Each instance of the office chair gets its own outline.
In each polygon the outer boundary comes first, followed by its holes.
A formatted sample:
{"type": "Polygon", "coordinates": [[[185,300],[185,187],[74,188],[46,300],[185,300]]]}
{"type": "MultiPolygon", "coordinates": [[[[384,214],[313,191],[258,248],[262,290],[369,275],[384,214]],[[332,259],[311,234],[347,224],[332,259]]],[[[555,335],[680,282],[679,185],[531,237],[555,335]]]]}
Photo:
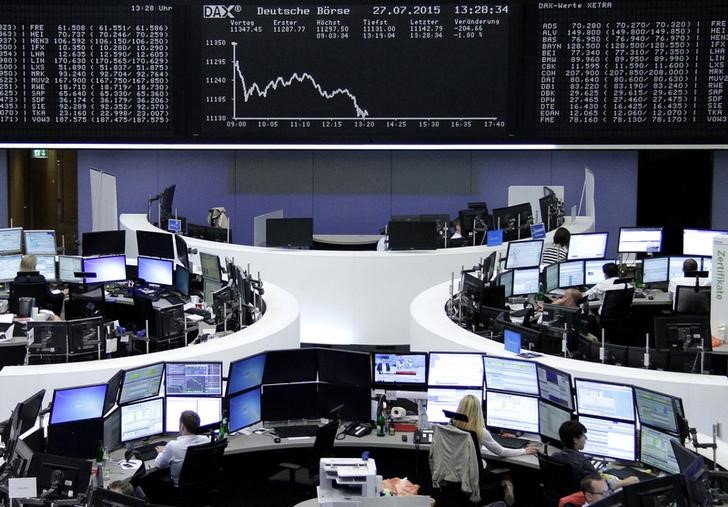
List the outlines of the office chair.
{"type": "Polygon", "coordinates": [[[333,451],[334,444],[339,425],[338,419],[319,427],[308,461],[305,465],[284,462],[279,464],[281,470],[269,478],[269,482],[278,483],[286,483],[290,486],[305,490],[306,492],[315,494],[315,489],[318,484],[320,459],[324,457],[330,457],[333,451]]]}
{"type": "Polygon", "coordinates": [[[674,312],[681,314],[706,315],[710,315],[710,308],[711,286],[694,287],[690,286],[677,286],[675,294],[675,305],[674,312]]]}
{"type": "Polygon", "coordinates": [[[599,315],[600,319],[600,324],[605,333],[605,338],[607,342],[623,345],[630,345],[630,332],[633,328],[632,321],[631,307],[634,296],[634,288],[605,290],[604,296],[599,315]]]}
{"type": "Polygon", "coordinates": [[[69,320],[81,318],[86,318],[103,315],[105,307],[105,298],[104,283],[99,284],[89,284],[69,285],[69,299],[66,306],[65,318],[69,320]]]}
{"type": "Polygon", "coordinates": [[[435,500],[438,507],[472,507],[480,504],[481,497],[480,490],[480,477],[482,469],[478,445],[473,445],[473,438],[471,433],[450,425],[434,425],[433,443],[429,453],[429,460],[433,483],[435,500]]]}
{"type": "Polygon", "coordinates": [[[177,505],[187,507],[195,507],[203,505],[209,505],[219,492],[218,483],[221,476],[223,455],[228,443],[227,438],[214,442],[188,447],[179,476],[177,505]]]}
{"type": "Polygon", "coordinates": [[[49,307],[48,302],[48,286],[46,282],[32,283],[22,283],[10,282],[9,303],[8,308],[10,313],[19,314],[19,299],[22,297],[30,297],[35,298],[35,306],[39,308],[52,310],[54,313],[60,313],[60,310],[56,312],[54,308],[49,307]]]}
{"type": "Polygon", "coordinates": [[[556,460],[544,454],[539,452],[537,456],[538,458],[543,490],[543,501],[542,505],[545,507],[557,507],[561,498],[580,490],[579,481],[574,472],[571,466],[567,463],[556,460]]]}

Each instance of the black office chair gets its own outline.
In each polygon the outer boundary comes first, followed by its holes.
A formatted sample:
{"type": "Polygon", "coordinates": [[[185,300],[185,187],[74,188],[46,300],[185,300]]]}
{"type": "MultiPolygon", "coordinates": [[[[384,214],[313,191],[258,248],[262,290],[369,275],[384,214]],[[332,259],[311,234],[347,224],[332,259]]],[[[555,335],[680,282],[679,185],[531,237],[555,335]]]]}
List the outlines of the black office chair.
{"type": "Polygon", "coordinates": [[[280,484],[285,483],[291,487],[305,491],[308,494],[315,494],[315,490],[319,480],[319,473],[320,459],[324,457],[330,457],[333,452],[334,444],[339,425],[339,420],[333,420],[319,428],[307,463],[303,465],[285,462],[278,465],[282,470],[270,477],[269,482],[280,484]]]}
{"type": "Polygon", "coordinates": [[[220,492],[219,481],[222,476],[222,462],[225,449],[228,444],[227,438],[215,442],[192,446],[187,449],[180,473],[178,485],[178,498],[174,505],[186,507],[196,507],[204,505],[214,505],[216,498],[220,492]]]}
{"type": "Polygon", "coordinates": [[[634,296],[634,288],[624,288],[605,291],[599,315],[600,324],[605,334],[605,340],[611,343],[623,345],[629,345],[631,336],[630,333],[633,327],[631,307],[634,296]]]}
{"type": "Polygon", "coordinates": [[[675,294],[675,313],[683,314],[702,315],[710,315],[710,308],[711,286],[694,287],[688,286],[677,286],[675,294]]]}
{"type": "MultiPolygon", "coordinates": [[[[8,309],[10,313],[19,314],[19,299],[23,297],[30,297],[35,298],[35,306],[42,309],[48,309],[53,311],[59,315],[61,309],[55,310],[57,305],[49,305],[48,298],[48,286],[47,282],[33,283],[22,283],[10,282],[9,303],[8,309]]],[[[61,300],[61,308],[62,306],[62,298],[61,300]]]]}
{"type": "Polygon", "coordinates": [[[104,315],[105,301],[104,283],[101,284],[73,284],[69,285],[69,298],[66,307],[65,318],[69,320],[81,318],[87,318],[104,315]]]}
{"type": "Polygon", "coordinates": [[[538,453],[538,458],[541,477],[541,482],[543,490],[543,507],[557,507],[560,499],[579,490],[580,488],[579,480],[571,466],[567,463],[556,460],[542,453],[538,453]]]}

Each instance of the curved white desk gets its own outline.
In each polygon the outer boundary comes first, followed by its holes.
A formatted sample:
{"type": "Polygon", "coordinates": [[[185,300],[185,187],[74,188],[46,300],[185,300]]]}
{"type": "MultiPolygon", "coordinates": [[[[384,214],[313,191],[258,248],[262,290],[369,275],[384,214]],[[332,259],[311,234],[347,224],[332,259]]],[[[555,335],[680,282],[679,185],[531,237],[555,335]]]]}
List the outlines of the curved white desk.
{"type": "Polygon", "coordinates": [[[41,389],[46,388],[45,406],[51,401],[53,389],[107,382],[119,369],[126,369],[162,361],[223,361],[223,371],[227,373],[229,362],[267,350],[299,347],[299,311],[297,302],[290,294],[271,284],[266,284],[264,299],[267,306],[266,313],[254,324],[238,332],[203,343],[175,349],[114,359],[43,365],[13,366],[3,368],[0,374],[0,418],[8,417],[15,404],[41,389]]]}
{"type": "MultiPolygon", "coordinates": [[[[264,282],[269,280],[293,294],[301,308],[301,342],[336,344],[404,344],[408,342],[408,307],[417,294],[450,277],[453,272],[459,273],[462,266],[471,267],[495,250],[505,255],[507,244],[497,247],[466,247],[416,252],[341,251],[288,250],[221,243],[185,237],[189,247],[224,257],[233,257],[240,266],[250,265],[253,273],[260,272],[264,282]]],[[[158,230],[148,222],[145,215],[121,214],[120,226],[127,231],[126,239],[128,256],[136,252],[136,230],[158,230]]],[[[593,230],[593,218],[578,216],[575,224],[568,217],[565,226],[573,232],[587,232],[593,230]]],[[[553,236],[553,231],[547,235],[546,243],[550,243],[553,236]]]]}
{"type": "MultiPolygon", "coordinates": [[[[712,435],[712,424],[717,421],[723,423],[728,420],[728,405],[724,402],[728,389],[728,378],[724,376],[704,375],[641,369],[601,364],[554,356],[544,355],[533,360],[569,373],[574,377],[630,384],[647,388],[681,397],[690,425],[699,429],[701,442],[709,442],[707,435],[712,435]]],[[[514,358],[515,354],[505,351],[503,344],[481,337],[462,328],[448,318],[444,310],[445,303],[449,296],[449,283],[443,283],[425,291],[415,298],[410,307],[410,343],[412,351],[474,351],[514,358]]],[[[724,466],[728,464],[728,446],[725,441],[719,440],[718,462],[724,466]]],[[[712,453],[703,453],[712,459],[712,453]]]]}

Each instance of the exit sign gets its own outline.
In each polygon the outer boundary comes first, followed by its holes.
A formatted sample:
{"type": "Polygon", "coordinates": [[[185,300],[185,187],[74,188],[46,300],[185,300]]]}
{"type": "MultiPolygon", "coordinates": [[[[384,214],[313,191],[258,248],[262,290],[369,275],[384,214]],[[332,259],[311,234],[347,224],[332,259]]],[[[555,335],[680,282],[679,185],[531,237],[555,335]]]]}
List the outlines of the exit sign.
{"type": "Polygon", "coordinates": [[[34,149],[33,148],[31,157],[34,158],[39,158],[44,159],[48,158],[48,150],[46,149],[34,149]]]}

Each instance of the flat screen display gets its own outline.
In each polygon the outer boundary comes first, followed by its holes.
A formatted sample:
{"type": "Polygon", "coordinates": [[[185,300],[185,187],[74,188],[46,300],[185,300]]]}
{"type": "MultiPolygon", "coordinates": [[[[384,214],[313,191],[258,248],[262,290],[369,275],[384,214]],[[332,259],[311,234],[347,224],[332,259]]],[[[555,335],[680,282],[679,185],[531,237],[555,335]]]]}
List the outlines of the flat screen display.
{"type": "Polygon", "coordinates": [[[261,421],[261,387],[256,387],[248,391],[241,392],[229,398],[229,431],[234,432],[257,423],[261,421]]]}
{"type": "Polygon", "coordinates": [[[167,362],[165,368],[166,376],[165,391],[166,395],[181,396],[222,396],[222,362],[167,362]]]}
{"type": "Polygon", "coordinates": [[[683,255],[690,256],[698,256],[711,257],[713,254],[713,241],[716,236],[724,235],[728,235],[728,231],[720,230],[710,230],[684,229],[683,234],[683,255]]]}
{"type": "Polygon", "coordinates": [[[48,281],[56,281],[56,268],[55,255],[36,255],[37,262],[36,263],[36,270],[48,281]]]}
{"type": "Polygon", "coordinates": [[[504,348],[505,350],[515,354],[520,354],[522,345],[522,335],[514,330],[508,329],[504,329],[504,348]]]}
{"type": "Polygon", "coordinates": [[[634,389],[635,397],[635,401],[641,425],[646,425],[676,434],[678,433],[678,425],[676,409],[678,402],[674,397],[654,391],[649,390],[635,386],[634,389]]]}
{"type": "Polygon", "coordinates": [[[165,399],[165,432],[178,432],[182,412],[189,410],[196,412],[200,418],[200,426],[204,426],[212,424],[219,424],[222,418],[222,398],[218,397],[180,397],[167,395],[165,399]]]}
{"type": "Polygon", "coordinates": [[[95,385],[62,389],[58,389],[54,391],[50,420],[50,424],[57,424],[61,423],[102,417],[107,386],[106,384],[95,385]]]}
{"type": "Polygon", "coordinates": [[[468,387],[482,388],[483,382],[483,359],[481,354],[457,353],[431,352],[429,359],[428,386],[468,387]]]}
{"type": "Polygon", "coordinates": [[[164,398],[153,399],[120,407],[121,413],[121,442],[125,442],[160,434],[164,432],[164,398]]]}
{"type": "Polygon", "coordinates": [[[608,232],[600,232],[596,233],[572,234],[569,241],[567,260],[594,259],[602,259],[606,256],[606,251],[608,236],[608,232]]]}
{"type": "Polygon", "coordinates": [[[674,436],[656,430],[646,426],[642,426],[640,430],[640,460],[643,464],[671,474],[678,474],[680,471],[671,442],[677,440],[674,436]]]}
{"type": "Polygon", "coordinates": [[[442,410],[446,410],[456,412],[461,399],[465,396],[471,394],[481,401],[483,397],[482,389],[441,388],[428,388],[427,393],[427,417],[429,422],[434,423],[445,423],[450,422],[442,410]]]}
{"type": "Polygon", "coordinates": [[[12,281],[16,277],[20,267],[22,256],[18,254],[19,255],[4,255],[0,256],[0,281],[12,281]]]}
{"type": "Polygon", "coordinates": [[[168,233],[140,230],[136,230],[138,253],[140,256],[144,256],[170,259],[174,259],[174,236],[168,233]]]}
{"type": "Polygon", "coordinates": [[[85,280],[90,283],[96,283],[122,281],[127,279],[126,272],[126,259],[125,255],[116,255],[114,256],[92,257],[83,259],[83,272],[88,273],[95,273],[94,277],[88,275],[85,280]]]}
{"type": "Polygon", "coordinates": [[[172,260],[168,259],[162,259],[139,256],[137,259],[138,265],[138,278],[143,279],[146,283],[151,284],[167,286],[172,286],[174,278],[173,274],[174,264],[172,260]]]}
{"type": "Polygon", "coordinates": [[[543,240],[532,240],[526,241],[509,242],[508,247],[506,265],[506,269],[538,267],[541,262],[541,257],[544,243],[543,240]]]}
{"type": "Polygon", "coordinates": [[[538,398],[514,394],[488,391],[486,395],[486,425],[487,427],[532,433],[539,433],[539,415],[538,398]]]}
{"type": "Polygon", "coordinates": [[[559,263],[559,288],[565,288],[584,285],[585,280],[584,277],[584,261],[568,261],[559,263]]]}
{"type": "Polygon", "coordinates": [[[603,266],[608,263],[616,263],[616,260],[612,259],[600,259],[598,260],[588,260],[584,261],[585,265],[584,270],[584,285],[591,286],[595,285],[600,282],[606,280],[603,271],[603,266]]]}
{"type": "Polygon", "coordinates": [[[159,395],[162,378],[164,371],[164,362],[154,364],[124,371],[124,375],[118,403],[123,404],[159,395]]]}
{"type": "Polygon", "coordinates": [[[514,276],[512,270],[503,272],[499,276],[497,284],[504,286],[505,291],[505,297],[507,298],[513,296],[513,280],[514,276]]]}
{"type": "Polygon", "coordinates": [[[374,353],[373,358],[373,379],[375,384],[388,384],[392,385],[405,384],[419,385],[423,386],[427,384],[427,353],[411,353],[407,354],[387,353],[374,353]]]}
{"type": "Polygon", "coordinates": [[[540,395],[542,399],[566,408],[573,412],[574,407],[573,394],[570,374],[541,364],[537,364],[537,373],[540,395]]]}
{"type": "Polygon", "coordinates": [[[669,279],[669,257],[653,257],[643,259],[642,265],[643,269],[643,283],[654,283],[667,282],[669,279]]]}
{"type": "Polygon", "coordinates": [[[219,282],[221,281],[221,269],[220,260],[217,255],[200,252],[200,259],[202,274],[205,279],[213,280],[219,282]]]}
{"type": "Polygon", "coordinates": [[[575,379],[577,410],[580,415],[589,415],[631,421],[635,420],[633,386],[579,379],[575,379]]]}
{"type": "Polygon", "coordinates": [[[512,296],[535,294],[539,292],[539,285],[540,275],[539,268],[527,268],[515,269],[512,271],[513,275],[513,281],[512,296]]]}
{"type": "Polygon", "coordinates": [[[263,377],[266,359],[266,354],[262,353],[256,355],[238,360],[230,363],[227,384],[227,395],[229,396],[262,384],[263,377]]]}
{"type": "MultiPolygon", "coordinates": [[[[682,277],[684,274],[683,269],[683,265],[684,261],[691,258],[686,256],[669,256],[668,273],[668,280],[677,277],[682,277]]],[[[695,259],[696,263],[699,260],[695,259]]],[[[698,266],[700,265],[698,262],[698,266]]]]}
{"type": "Polygon", "coordinates": [[[26,255],[35,254],[56,255],[56,248],[55,231],[51,230],[24,230],[25,250],[26,255]]]}
{"type": "Polygon", "coordinates": [[[0,230],[0,255],[15,254],[22,253],[22,228],[4,228],[0,230]]]}
{"type": "Polygon", "coordinates": [[[636,430],[634,422],[628,422],[590,417],[579,415],[579,421],[587,428],[587,441],[583,453],[594,456],[611,458],[619,460],[636,461],[636,430]]]}
{"type": "Polygon", "coordinates": [[[628,228],[622,227],[620,230],[618,249],[618,253],[659,253],[661,250],[663,228],[628,228]]]}
{"type": "Polygon", "coordinates": [[[564,422],[572,419],[572,412],[563,408],[553,405],[542,400],[539,400],[539,433],[544,437],[552,441],[560,441],[559,429],[564,422]]]}
{"type": "Polygon", "coordinates": [[[528,361],[514,359],[500,358],[492,356],[483,356],[483,360],[485,371],[485,386],[488,391],[494,390],[512,392],[524,394],[539,395],[539,389],[536,371],[536,363],[528,361]]]}
{"type": "Polygon", "coordinates": [[[82,257],[78,256],[72,256],[60,255],[58,258],[58,278],[61,282],[70,283],[76,283],[78,284],[83,283],[83,277],[76,277],[73,273],[83,272],[83,266],[82,257]]]}
{"type": "Polygon", "coordinates": [[[559,287],[559,264],[551,264],[545,267],[545,289],[547,292],[551,292],[559,287]]]}
{"type": "Polygon", "coordinates": [[[490,247],[495,246],[499,246],[503,244],[504,238],[504,231],[501,229],[494,229],[486,231],[486,245],[490,247]]]}

